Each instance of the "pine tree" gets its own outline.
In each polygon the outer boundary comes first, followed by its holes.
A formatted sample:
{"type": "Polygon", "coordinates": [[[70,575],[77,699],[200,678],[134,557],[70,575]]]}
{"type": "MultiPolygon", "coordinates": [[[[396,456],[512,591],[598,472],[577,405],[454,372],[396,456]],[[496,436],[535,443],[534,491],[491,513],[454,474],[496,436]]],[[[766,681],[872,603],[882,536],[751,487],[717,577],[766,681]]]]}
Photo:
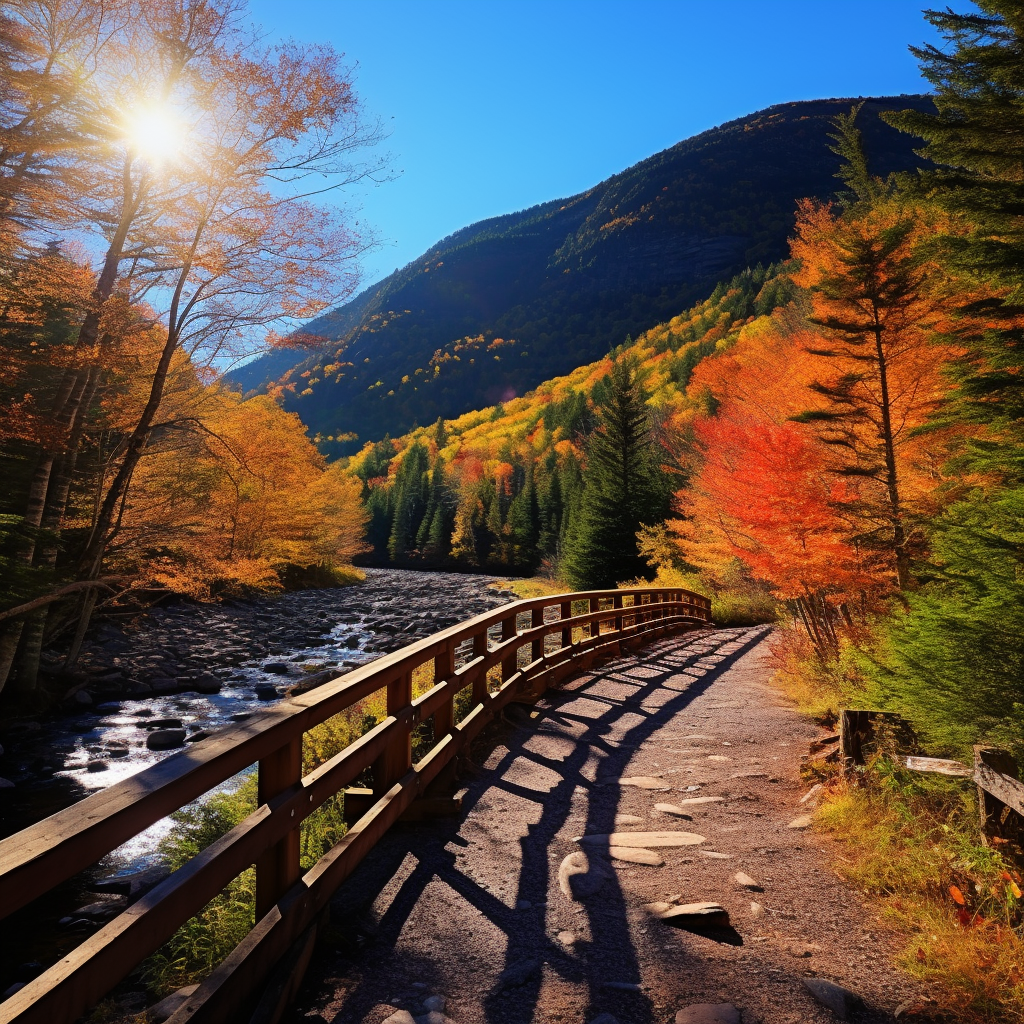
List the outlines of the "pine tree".
{"type": "MultiPolygon", "coordinates": [[[[967,339],[974,356],[959,382],[960,412],[965,418],[1007,426],[1024,418],[1024,331],[1021,327],[1024,298],[1024,178],[1020,140],[1024,132],[1024,9],[1017,0],[980,0],[980,13],[958,14],[950,10],[926,12],[926,16],[945,38],[947,46],[911,47],[934,91],[935,114],[907,110],[883,115],[889,123],[926,141],[922,154],[940,165],[939,170],[925,174],[922,184],[930,197],[951,213],[968,219],[971,229],[941,239],[946,266],[970,281],[980,281],[1008,291],[1004,299],[983,302],[970,309],[985,326],[967,339]]],[[[1015,458],[1019,475],[1024,477],[1024,458],[1018,453],[1015,458]]]]}
{"type": "Polygon", "coordinates": [[[582,499],[577,519],[572,528],[564,569],[572,585],[582,589],[613,587],[618,582],[649,574],[649,566],[638,550],[636,535],[642,524],[662,521],[667,511],[665,492],[638,367],[633,359],[617,358],[604,387],[605,398],[600,409],[600,424],[588,440],[582,499]]]}
{"type": "Polygon", "coordinates": [[[538,506],[532,467],[527,470],[524,485],[510,504],[507,519],[507,524],[512,547],[511,555],[513,564],[522,569],[531,571],[536,567],[537,561],[536,555],[538,535],[538,506]]]}
{"type": "Polygon", "coordinates": [[[443,459],[439,456],[435,461],[431,474],[429,494],[426,509],[417,536],[417,546],[421,552],[433,560],[443,558],[446,553],[449,531],[449,515],[448,510],[449,498],[443,459]]]}
{"type": "Polygon", "coordinates": [[[392,527],[388,542],[388,556],[393,561],[401,561],[407,558],[415,541],[426,506],[424,490],[427,485],[426,477],[429,467],[427,449],[417,442],[408,449],[397,472],[393,486],[393,514],[392,527]]]}
{"type": "Polygon", "coordinates": [[[539,488],[537,493],[538,511],[538,531],[537,548],[541,557],[551,557],[557,555],[563,510],[562,489],[554,451],[549,453],[546,467],[548,475],[546,486],[539,488]]]}

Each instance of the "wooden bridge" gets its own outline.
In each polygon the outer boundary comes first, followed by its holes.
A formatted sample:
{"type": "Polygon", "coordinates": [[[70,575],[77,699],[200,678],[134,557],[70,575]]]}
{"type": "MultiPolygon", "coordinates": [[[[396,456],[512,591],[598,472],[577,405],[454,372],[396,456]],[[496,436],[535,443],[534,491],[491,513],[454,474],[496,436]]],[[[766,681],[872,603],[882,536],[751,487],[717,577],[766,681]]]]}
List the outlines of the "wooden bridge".
{"type": "MultiPolygon", "coordinates": [[[[225,730],[0,842],[0,920],[84,870],[146,828],[258,763],[258,807],[254,812],[33,981],[0,1004],[0,1024],[70,1024],[100,1000],[250,865],[256,868],[256,924],[248,935],[172,1017],[169,1023],[246,1021],[266,994],[267,980],[283,957],[300,966],[312,949],[317,923],[335,890],[409,806],[446,782],[466,744],[511,700],[536,700],[549,686],[603,658],[671,632],[710,623],[710,600],[681,589],[639,588],[568,594],[516,602],[440,632],[304,694],[283,701],[237,727],[225,730]],[[304,733],[380,692],[386,693],[386,717],[328,761],[303,776],[302,755],[304,733]],[[349,791],[347,818],[355,818],[345,836],[303,874],[300,866],[300,825],[332,796],[349,791]],[[426,736],[429,748],[419,761],[412,763],[412,733],[426,736]],[[372,774],[372,792],[347,790],[368,771],[372,774]]],[[[291,994],[286,985],[271,1000],[282,1005],[291,994]]]]}

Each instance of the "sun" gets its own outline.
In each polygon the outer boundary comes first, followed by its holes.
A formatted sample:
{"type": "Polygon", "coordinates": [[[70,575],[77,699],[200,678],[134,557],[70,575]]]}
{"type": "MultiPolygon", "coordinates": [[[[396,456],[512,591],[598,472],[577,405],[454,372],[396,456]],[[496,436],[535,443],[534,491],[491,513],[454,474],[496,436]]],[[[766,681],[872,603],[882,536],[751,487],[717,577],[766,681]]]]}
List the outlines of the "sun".
{"type": "Polygon", "coordinates": [[[133,153],[154,167],[160,167],[176,160],[181,155],[184,135],[180,119],[168,107],[152,104],[135,107],[125,118],[125,143],[133,153]]]}

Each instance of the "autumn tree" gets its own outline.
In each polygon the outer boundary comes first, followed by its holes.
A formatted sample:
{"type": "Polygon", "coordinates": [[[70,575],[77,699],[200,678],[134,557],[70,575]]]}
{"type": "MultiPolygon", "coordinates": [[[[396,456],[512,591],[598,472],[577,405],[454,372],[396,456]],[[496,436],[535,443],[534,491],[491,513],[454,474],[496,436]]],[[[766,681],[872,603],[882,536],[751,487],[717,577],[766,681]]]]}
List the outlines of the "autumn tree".
{"type": "Polygon", "coordinates": [[[934,280],[938,268],[920,258],[920,245],[930,231],[923,211],[892,199],[843,214],[811,201],[802,202],[791,249],[800,264],[794,280],[809,291],[811,307],[808,322],[820,332],[805,345],[820,365],[809,389],[823,400],[797,417],[802,422],[814,424],[821,441],[835,452],[835,473],[862,481],[861,491],[849,510],[862,521],[861,542],[890,550],[896,582],[901,589],[909,587],[913,536],[919,508],[915,508],[910,460],[900,456],[915,444],[915,431],[935,412],[949,390],[937,369],[951,354],[933,345],[933,335],[945,318],[943,298],[934,280]]]}
{"type": "MultiPolygon", "coordinates": [[[[350,293],[356,277],[352,260],[365,246],[334,213],[310,202],[310,194],[350,183],[376,167],[350,163],[350,154],[379,137],[375,126],[363,123],[346,68],[329,48],[288,44],[268,49],[242,28],[238,9],[227,0],[168,3],[85,5],[104,17],[102,53],[95,52],[94,37],[69,15],[61,22],[72,58],[85,47],[89,73],[73,79],[74,95],[61,105],[60,131],[72,138],[77,188],[70,209],[53,222],[104,238],[105,251],[77,334],[78,365],[63,371],[48,413],[58,428],[38,451],[25,499],[23,561],[31,565],[38,556],[33,538],[46,520],[61,529],[93,400],[105,386],[104,351],[112,337],[103,327],[111,304],[147,299],[164,339],[145,370],[144,400],[116,440],[91,528],[67,557],[67,572],[85,580],[99,580],[130,486],[155,431],[162,430],[161,406],[174,360],[182,353],[197,366],[222,359],[262,339],[266,332],[310,315],[350,293]]],[[[4,157],[12,167],[48,153],[49,122],[33,114],[34,94],[25,88],[5,108],[4,157]]],[[[6,38],[16,36],[22,57],[21,79],[39,80],[48,61],[47,34],[53,25],[38,11],[72,12],[73,5],[24,3],[16,7],[6,38]]],[[[22,626],[20,621],[7,627],[0,641],[0,681],[6,678],[22,626]]],[[[15,221],[28,193],[8,190],[8,221],[15,221]]],[[[84,597],[78,634],[88,625],[96,591],[84,597]]]]}

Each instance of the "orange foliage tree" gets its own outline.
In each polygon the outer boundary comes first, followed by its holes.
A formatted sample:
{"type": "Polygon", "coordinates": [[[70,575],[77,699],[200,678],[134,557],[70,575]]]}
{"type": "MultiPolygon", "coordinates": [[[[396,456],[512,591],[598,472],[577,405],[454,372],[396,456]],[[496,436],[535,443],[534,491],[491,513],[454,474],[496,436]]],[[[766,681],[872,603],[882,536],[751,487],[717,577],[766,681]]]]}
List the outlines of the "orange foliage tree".
{"type": "Polygon", "coordinates": [[[834,472],[861,482],[848,510],[862,522],[861,542],[889,550],[899,588],[909,586],[915,522],[935,510],[931,500],[945,448],[933,437],[924,443],[916,433],[938,409],[950,390],[941,370],[959,352],[935,343],[936,336],[948,322],[950,305],[939,266],[922,257],[922,241],[935,235],[935,226],[927,210],[889,200],[842,215],[828,206],[805,201],[801,205],[791,252],[800,261],[794,280],[808,290],[811,306],[808,321],[820,334],[805,346],[818,363],[810,388],[821,400],[797,418],[816,426],[818,439],[833,450],[834,472]]]}
{"type": "MultiPolygon", "coordinates": [[[[93,5],[61,0],[18,0],[0,20],[0,47],[11,71],[0,92],[0,215],[7,278],[40,258],[32,247],[39,232],[77,232],[100,254],[88,294],[68,320],[63,356],[37,388],[17,355],[3,355],[4,384],[29,396],[48,422],[20,456],[25,484],[6,504],[19,520],[16,560],[40,587],[102,580],[112,543],[119,543],[133,486],[146,475],[140,466],[154,438],[187,429],[186,419],[167,419],[167,393],[182,359],[209,379],[218,367],[294,322],[346,297],[357,283],[353,260],[367,245],[336,212],[310,202],[310,195],[351,183],[381,166],[353,162],[352,153],[379,139],[378,126],[364,122],[345,67],[330,47],[287,44],[268,49],[244,24],[232,0],[117,0],[93,5]],[[86,529],[74,509],[85,463],[99,489],[86,529]],[[114,356],[135,346],[136,378],[126,382],[114,356]],[[119,406],[121,415],[97,428],[112,395],[131,394],[119,406]],[[50,553],[63,552],[55,567],[50,553]]],[[[30,643],[22,639],[25,617],[8,618],[0,628],[0,688],[6,680],[20,640],[29,687],[42,633],[42,612],[31,617],[30,643]]],[[[87,625],[99,591],[92,589],[82,600],[78,638],[87,625]]],[[[0,324],[0,344],[17,352],[17,339],[0,324]]]]}

